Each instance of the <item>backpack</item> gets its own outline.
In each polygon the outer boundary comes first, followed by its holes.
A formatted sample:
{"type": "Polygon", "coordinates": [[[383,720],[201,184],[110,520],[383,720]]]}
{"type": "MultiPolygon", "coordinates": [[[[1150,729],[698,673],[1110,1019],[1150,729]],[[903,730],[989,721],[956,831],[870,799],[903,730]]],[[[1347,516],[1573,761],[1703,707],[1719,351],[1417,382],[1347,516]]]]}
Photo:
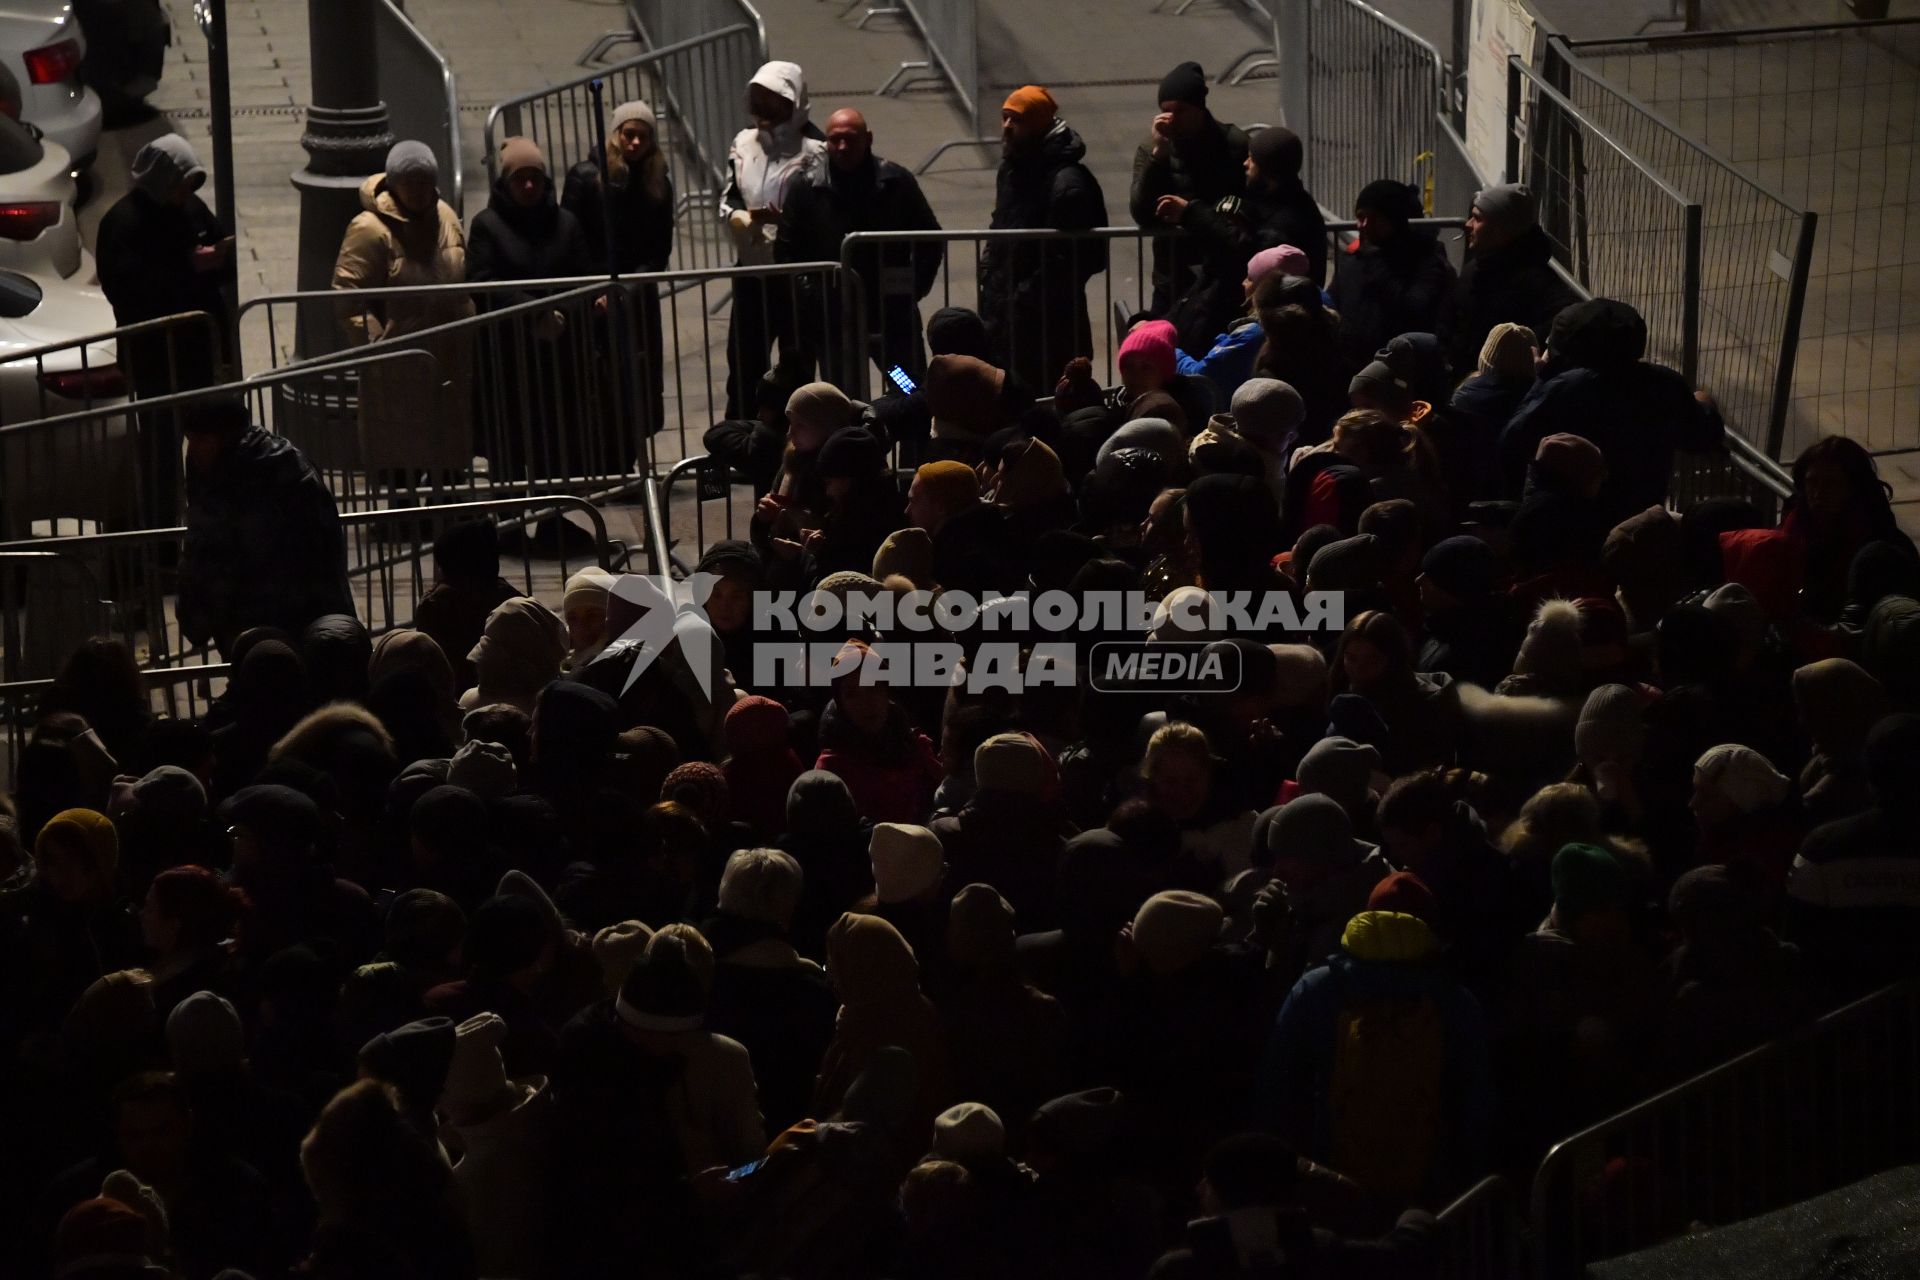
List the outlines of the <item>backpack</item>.
{"type": "Polygon", "coordinates": [[[1425,1188],[1442,1142],[1445,1125],[1443,1092],[1448,1037],[1441,1011],[1431,996],[1364,996],[1347,1001],[1336,1020],[1333,1064],[1328,1093],[1332,1166],[1374,1194],[1412,1199],[1425,1188]]]}

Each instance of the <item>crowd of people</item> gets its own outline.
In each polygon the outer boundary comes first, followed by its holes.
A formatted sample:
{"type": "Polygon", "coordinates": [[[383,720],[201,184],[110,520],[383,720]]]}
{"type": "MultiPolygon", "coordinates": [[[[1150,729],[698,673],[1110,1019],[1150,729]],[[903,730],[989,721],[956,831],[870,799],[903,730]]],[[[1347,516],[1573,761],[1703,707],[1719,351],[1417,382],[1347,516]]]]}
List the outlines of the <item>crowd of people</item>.
{"type": "MultiPolygon", "coordinates": [[[[491,523],[448,528],[412,626],[372,637],[354,617],[325,486],[226,403],[192,416],[181,621],[218,640],[233,676],[203,719],[155,718],[123,644],[88,642],[43,698],[0,832],[0,1038],[5,1070],[4,1271],[25,1277],[809,1277],[1421,1275],[1445,1242],[1435,1212],[1489,1171],[1526,1175],[1552,1140],[1920,967],[1920,562],[1867,451],[1831,436],[1801,453],[1781,512],[1731,497],[1668,507],[1676,455],[1718,447],[1714,402],[1645,357],[1646,325],[1628,305],[1568,297],[1522,186],[1477,195],[1458,277],[1397,182],[1357,193],[1358,241],[1330,245],[1284,129],[1247,136],[1205,112],[1206,81],[1190,63],[1169,75],[1135,167],[1134,216],[1181,225],[1206,254],[1156,258],[1154,307],[1120,346],[1117,388],[1094,381],[1083,312],[1021,248],[987,274],[984,312],[946,308],[927,321],[924,385],[868,404],[751,361],[731,368],[756,413],[717,424],[708,442],[756,485],[750,535],[702,549],[703,599],[670,645],[630,640],[658,588],[591,568],[570,578],[557,612],[505,582],[491,523]],[[1084,678],[1012,691],[887,683],[864,658],[901,638],[866,623],[813,631],[839,655],[831,681],[769,677],[755,648],[778,641],[756,592],[876,596],[1139,591],[1163,606],[1151,638],[1233,652],[1236,687],[1163,696],[1094,692],[1084,678]],[[1227,631],[1179,603],[1227,591],[1343,602],[1337,629],[1227,631]],[[1068,344],[1052,366],[1006,347],[1009,315],[1068,344]]],[[[842,227],[839,156],[871,154],[848,112],[810,139],[798,67],[774,63],[757,77],[729,215],[755,256],[842,227]],[[770,187],[816,150],[831,158],[804,198],[770,187]]],[[[1028,86],[1007,99],[999,226],[1103,221],[1103,201],[1047,91],[1028,86]]],[[[449,247],[459,226],[430,218],[420,156],[398,155],[349,240],[367,265],[417,234],[449,247]]],[[[521,147],[466,253],[518,257],[535,153],[521,147]]],[[[1595,1170],[1594,1203],[1636,1197],[1645,1239],[1680,1229],[1650,1157],[1595,1170]]],[[[866,202],[908,211],[910,178],[878,164],[866,202]]],[[[627,184],[658,179],[629,154],[627,184]]]]}

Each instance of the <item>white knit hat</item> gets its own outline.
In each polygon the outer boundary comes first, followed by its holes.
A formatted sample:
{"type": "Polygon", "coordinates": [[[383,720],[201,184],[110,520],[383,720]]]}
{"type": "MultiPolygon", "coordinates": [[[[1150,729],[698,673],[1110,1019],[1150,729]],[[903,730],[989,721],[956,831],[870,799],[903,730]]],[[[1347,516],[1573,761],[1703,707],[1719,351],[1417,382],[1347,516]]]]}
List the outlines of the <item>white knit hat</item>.
{"type": "Polygon", "coordinates": [[[638,920],[627,920],[604,927],[593,936],[591,947],[594,958],[601,970],[605,989],[611,994],[617,993],[627,977],[644,953],[653,936],[653,929],[638,920]]]}
{"type": "Polygon", "coordinates": [[[1724,744],[1710,749],[1697,760],[1695,768],[1700,777],[1743,813],[1751,814],[1778,807],[1786,798],[1792,784],[1760,753],[1742,745],[1724,744]]]}
{"type": "Polygon", "coordinates": [[[983,1103],[963,1102],[947,1109],[935,1118],[932,1156],[961,1163],[999,1159],[1005,1155],[1006,1137],[1004,1125],[997,1113],[983,1103]]]}
{"type": "Polygon", "coordinates": [[[944,871],[944,853],[938,838],[926,827],[908,824],[875,823],[870,842],[870,857],[878,901],[882,903],[900,903],[916,898],[938,884],[944,871]]]}
{"type": "Polygon", "coordinates": [[[610,118],[610,131],[617,131],[626,123],[633,121],[643,122],[651,129],[657,129],[656,115],[652,108],[644,101],[634,100],[619,104],[614,108],[610,118]]]}
{"type": "Polygon", "coordinates": [[[437,1109],[452,1116],[475,1112],[497,1103],[513,1091],[506,1076],[501,1049],[508,1032],[507,1024],[499,1015],[484,1011],[457,1025],[454,1049],[437,1109]]]}
{"type": "Polygon", "coordinates": [[[1135,950],[1151,971],[1157,974],[1172,974],[1197,962],[1219,937],[1224,917],[1223,908],[1213,899],[1189,890],[1168,890],[1153,895],[1139,909],[1132,923],[1132,941],[1135,950]]]}

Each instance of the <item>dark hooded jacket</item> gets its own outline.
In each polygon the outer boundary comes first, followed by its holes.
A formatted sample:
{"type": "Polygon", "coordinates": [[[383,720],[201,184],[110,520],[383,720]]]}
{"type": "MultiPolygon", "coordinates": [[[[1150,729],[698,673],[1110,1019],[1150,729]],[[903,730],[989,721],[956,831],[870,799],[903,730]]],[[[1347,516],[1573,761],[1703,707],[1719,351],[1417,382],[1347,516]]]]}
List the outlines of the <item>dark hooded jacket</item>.
{"type": "Polygon", "coordinates": [[[192,643],[218,642],[224,650],[243,629],[270,625],[297,636],[316,618],[330,614],[355,614],[347,577],[346,542],[331,492],[304,454],[286,439],[253,426],[206,470],[190,470],[187,480],[187,531],[180,567],[177,618],[184,637],[192,643]]]}
{"type": "MultiPolygon", "coordinates": [[[[1169,146],[1156,159],[1151,139],[1140,144],[1135,154],[1129,210],[1136,225],[1146,229],[1159,225],[1155,210],[1159,200],[1168,194],[1210,204],[1224,197],[1240,197],[1246,188],[1244,167],[1249,145],[1249,135],[1238,126],[1216,120],[1209,114],[1206,124],[1194,137],[1169,146]]],[[[1191,248],[1184,252],[1165,240],[1155,240],[1152,312],[1163,315],[1190,284],[1197,264],[1191,248]]]]}
{"type": "MultiPolygon", "coordinates": [[[[585,276],[595,271],[600,259],[591,250],[578,217],[556,203],[550,182],[538,204],[522,208],[512,197],[505,174],[494,183],[487,208],[475,216],[467,244],[467,278],[472,283],[585,276]]],[[[482,294],[482,305],[498,308],[529,300],[534,295],[515,293],[482,294]]]]}
{"type": "Polygon", "coordinates": [[[1179,225],[1204,244],[1204,258],[1193,284],[1167,316],[1179,332],[1179,347],[1192,357],[1206,354],[1218,334],[1246,309],[1243,288],[1248,261],[1256,252],[1285,243],[1299,248],[1308,256],[1312,281],[1325,279],[1326,227],[1318,203],[1296,176],[1275,181],[1236,200],[1188,203],[1179,225]]]}
{"type": "Polygon", "coordinates": [[[1340,345],[1350,367],[1357,369],[1374,359],[1373,353],[1399,334],[1433,333],[1445,340],[1455,274],[1444,247],[1435,236],[1418,228],[1403,227],[1381,246],[1355,242],[1349,251],[1338,255],[1331,290],[1333,306],[1340,316],[1340,345]]]}
{"type": "Polygon", "coordinates": [[[1480,350],[1493,326],[1503,322],[1523,324],[1544,337],[1559,311],[1579,299],[1551,265],[1551,242],[1538,226],[1530,228],[1501,249],[1472,254],[1461,272],[1455,288],[1455,319],[1452,366],[1457,369],[1475,368],[1480,350]]]}
{"type": "Polygon", "coordinates": [[[673,246],[675,200],[671,179],[667,177],[663,196],[654,198],[635,174],[624,184],[608,186],[603,206],[600,191],[601,148],[594,147],[586,160],[573,166],[567,173],[560,207],[576,217],[596,269],[605,266],[606,225],[610,220],[612,233],[612,267],[623,274],[665,271],[673,246]]]}
{"type": "MultiPolygon", "coordinates": [[[[1002,364],[1033,386],[1050,385],[1068,358],[1092,352],[1091,328],[1084,295],[1085,283],[1108,266],[1105,243],[1088,241],[1048,244],[1013,244],[989,241],[981,251],[979,310],[1002,364]]],[[[991,228],[1082,231],[1102,226],[1108,221],[1104,196],[1097,179],[1083,162],[1088,148],[1080,136],[1063,122],[1059,122],[1030,152],[1005,158],[999,167],[991,228]]]]}
{"type": "Polygon", "coordinates": [[[1500,437],[1499,461],[1508,491],[1518,497],[1539,442],[1552,433],[1572,433],[1593,442],[1603,454],[1609,471],[1599,493],[1599,507],[1610,523],[1664,502],[1676,450],[1703,451],[1719,447],[1724,428],[1717,408],[1695,398],[1683,374],[1641,359],[1647,341],[1644,321],[1626,305],[1597,299],[1555,325],[1547,342],[1552,361],[1524,399],[1500,437]]]}

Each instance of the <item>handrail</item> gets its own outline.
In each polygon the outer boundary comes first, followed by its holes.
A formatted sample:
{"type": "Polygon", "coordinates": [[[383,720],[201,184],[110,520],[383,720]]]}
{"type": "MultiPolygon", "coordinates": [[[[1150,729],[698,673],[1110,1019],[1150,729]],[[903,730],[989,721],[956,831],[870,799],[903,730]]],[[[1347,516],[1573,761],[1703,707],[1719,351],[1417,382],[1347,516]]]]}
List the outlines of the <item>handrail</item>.
{"type": "MultiPolygon", "coordinates": [[[[765,21],[755,6],[747,0],[722,0],[740,11],[739,16],[745,25],[751,29],[754,37],[756,55],[761,64],[769,59],[769,47],[765,21]]],[[[639,14],[639,5],[633,0],[628,0],[627,7],[629,18],[638,34],[649,41],[653,38],[639,14]]],[[[691,4],[694,0],[668,0],[668,3],[691,4]]]]}
{"type": "MultiPolygon", "coordinates": [[[[1677,187],[1594,120],[1590,113],[1579,107],[1538,72],[1531,68],[1517,55],[1509,55],[1509,66],[1534,85],[1536,90],[1571,118],[1581,123],[1603,142],[1659,187],[1662,192],[1683,206],[1699,203],[1680,191],[1677,187]]],[[[1599,77],[1590,77],[1604,83],[1599,77]]]]}
{"type": "MultiPolygon", "coordinates": [[[[570,495],[554,494],[416,506],[393,507],[340,513],[338,517],[343,528],[390,523],[416,524],[425,519],[452,516],[480,515],[500,511],[563,510],[586,515],[594,527],[596,552],[603,559],[607,537],[604,515],[587,499],[570,495]]],[[[56,556],[66,551],[86,551],[185,536],[189,530],[184,526],[119,531],[0,543],[0,556],[36,551],[56,556]]]]}
{"type": "MultiPolygon", "coordinates": [[[[309,363],[287,366],[235,382],[185,391],[138,401],[122,402],[24,422],[0,425],[0,439],[55,426],[73,425],[79,422],[121,417],[200,401],[220,392],[241,394],[306,377],[331,367],[323,364],[309,363]]],[[[373,364],[400,361],[434,360],[430,353],[409,348],[375,352],[358,348],[353,359],[339,364],[373,364]]]]}
{"type": "Polygon", "coordinates": [[[83,350],[98,344],[144,333],[150,330],[170,327],[197,317],[208,326],[210,336],[218,336],[212,316],[205,311],[193,310],[175,313],[26,349],[17,353],[0,357],[0,368],[36,359],[65,350],[78,348],[83,350]]]}
{"type": "MultiPolygon", "coordinates": [[[[661,283],[680,280],[729,280],[741,276],[771,276],[797,274],[840,266],[838,262],[822,261],[765,264],[747,267],[689,268],[661,272],[612,275],[606,273],[569,277],[550,277],[528,280],[450,283],[410,286],[381,287],[361,290],[321,289],[266,294],[250,299],[238,311],[241,317],[259,306],[329,300],[345,302],[363,294],[387,299],[476,292],[520,292],[532,289],[549,289],[582,292],[589,288],[604,288],[619,284],[661,283]]],[[[559,292],[517,306],[548,304],[567,294],[559,292]]],[[[513,308],[502,308],[487,315],[504,315],[513,308]]]]}

